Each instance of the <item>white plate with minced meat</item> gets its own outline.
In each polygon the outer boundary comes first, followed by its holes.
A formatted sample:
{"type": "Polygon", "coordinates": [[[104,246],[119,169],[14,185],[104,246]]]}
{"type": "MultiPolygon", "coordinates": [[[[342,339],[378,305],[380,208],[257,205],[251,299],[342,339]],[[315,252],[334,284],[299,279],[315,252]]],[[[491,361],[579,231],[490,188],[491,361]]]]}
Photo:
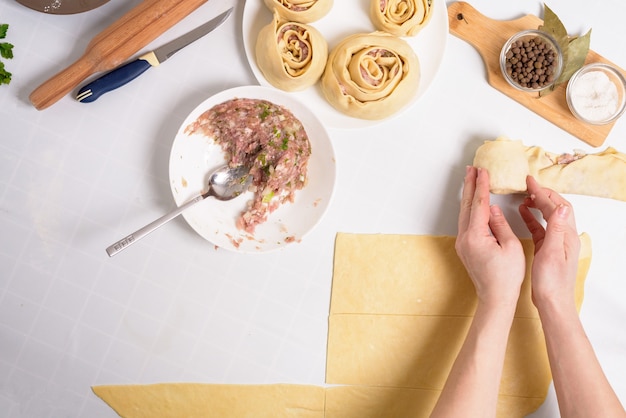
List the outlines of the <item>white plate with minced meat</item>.
{"type": "MultiPolygon", "coordinates": [[[[315,109],[316,113],[326,126],[341,129],[363,128],[386,121],[405,112],[423,96],[436,77],[446,49],[449,28],[446,2],[442,0],[433,0],[432,16],[428,24],[415,37],[401,37],[413,48],[420,62],[420,79],[417,93],[407,105],[393,115],[385,119],[369,120],[352,117],[335,110],[325,99],[319,83],[304,90],[290,93],[315,109]]],[[[335,0],[329,13],[319,20],[308,24],[318,30],[327,41],[329,52],[346,37],[358,33],[370,33],[376,30],[369,15],[369,1],[357,0],[335,0]]],[[[272,13],[262,0],[246,0],[242,20],[242,29],[244,48],[249,65],[258,82],[265,86],[270,86],[256,62],[255,50],[257,38],[261,29],[272,21],[272,13]]]]}
{"type": "Polygon", "coordinates": [[[317,117],[306,107],[291,95],[272,88],[260,86],[245,86],[226,90],[211,97],[196,107],[183,122],[174,140],[170,157],[170,184],[175,202],[179,205],[206,191],[208,175],[215,169],[225,164],[249,166],[254,179],[250,190],[230,201],[220,201],[210,197],[184,212],[183,217],[196,232],[218,247],[240,252],[261,252],[274,250],[291,243],[297,243],[319,222],[329,205],[333,194],[336,170],[334,150],[327,132],[317,117]]]}

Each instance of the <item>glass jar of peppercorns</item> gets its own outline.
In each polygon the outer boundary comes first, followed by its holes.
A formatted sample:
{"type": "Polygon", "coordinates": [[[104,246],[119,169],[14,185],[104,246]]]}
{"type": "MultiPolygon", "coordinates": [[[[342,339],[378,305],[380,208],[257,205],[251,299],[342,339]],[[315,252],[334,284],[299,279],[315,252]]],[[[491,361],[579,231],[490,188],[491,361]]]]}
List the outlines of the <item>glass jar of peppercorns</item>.
{"type": "Polygon", "coordinates": [[[561,50],[554,38],[544,31],[538,30],[526,30],[513,35],[504,45],[500,54],[500,66],[504,77],[510,85],[517,89],[528,92],[537,92],[550,87],[555,83],[561,73],[563,65],[563,58],[561,50]]]}

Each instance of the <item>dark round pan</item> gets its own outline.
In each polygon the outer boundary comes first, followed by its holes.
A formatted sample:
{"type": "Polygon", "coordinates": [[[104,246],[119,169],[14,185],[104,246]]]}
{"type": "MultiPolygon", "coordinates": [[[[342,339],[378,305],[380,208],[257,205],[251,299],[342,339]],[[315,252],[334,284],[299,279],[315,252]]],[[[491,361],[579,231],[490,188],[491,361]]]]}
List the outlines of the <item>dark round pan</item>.
{"type": "Polygon", "coordinates": [[[21,4],[34,10],[50,14],[76,14],[94,9],[108,2],[110,0],[16,0],[21,4]]]}

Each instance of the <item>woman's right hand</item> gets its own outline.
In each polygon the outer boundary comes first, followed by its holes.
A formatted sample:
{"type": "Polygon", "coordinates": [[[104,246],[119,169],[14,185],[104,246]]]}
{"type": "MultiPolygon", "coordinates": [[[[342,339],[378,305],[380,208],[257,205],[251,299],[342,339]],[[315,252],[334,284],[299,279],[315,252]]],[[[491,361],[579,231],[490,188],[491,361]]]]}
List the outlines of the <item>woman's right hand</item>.
{"type": "Polygon", "coordinates": [[[489,177],[487,170],[474,167],[467,167],[462,196],[458,224],[458,234],[455,246],[457,252],[475,286],[479,302],[491,307],[496,306],[505,306],[512,307],[512,315],[518,302],[521,285],[525,276],[526,263],[521,243],[514,233],[499,207],[495,205],[490,206],[489,177]]]}
{"type": "Polygon", "coordinates": [[[553,190],[541,187],[532,176],[527,177],[528,196],[519,208],[520,214],[531,234],[535,247],[535,253],[531,272],[533,301],[539,310],[552,306],[560,308],[575,308],[575,286],[580,246],[573,210],[569,202],[553,190]],[[538,209],[547,223],[545,229],[530,211],[531,208],[538,209]]]}

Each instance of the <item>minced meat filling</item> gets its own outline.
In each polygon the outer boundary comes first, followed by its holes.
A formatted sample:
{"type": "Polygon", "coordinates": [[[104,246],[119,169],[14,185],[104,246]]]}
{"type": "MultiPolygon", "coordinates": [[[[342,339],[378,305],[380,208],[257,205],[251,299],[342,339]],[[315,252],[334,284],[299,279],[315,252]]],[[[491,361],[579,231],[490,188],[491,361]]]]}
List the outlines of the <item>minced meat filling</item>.
{"type": "Polygon", "coordinates": [[[286,108],[261,99],[236,98],[219,104],[205,112],[184,131],[189,134],[201,133],[213,139],[225,152],[228,163],[232,166],[245,165],[250,167],[250,172],[254,179],[250,189],[256,194],[238,221],[238,227],[252,234],[256,226],[266,221],[269,214],[285,201],[293,202],[296,190],[303,189],[307,180],[307,166],[311,151],[309,139],[301,122],[286,108]]]}

